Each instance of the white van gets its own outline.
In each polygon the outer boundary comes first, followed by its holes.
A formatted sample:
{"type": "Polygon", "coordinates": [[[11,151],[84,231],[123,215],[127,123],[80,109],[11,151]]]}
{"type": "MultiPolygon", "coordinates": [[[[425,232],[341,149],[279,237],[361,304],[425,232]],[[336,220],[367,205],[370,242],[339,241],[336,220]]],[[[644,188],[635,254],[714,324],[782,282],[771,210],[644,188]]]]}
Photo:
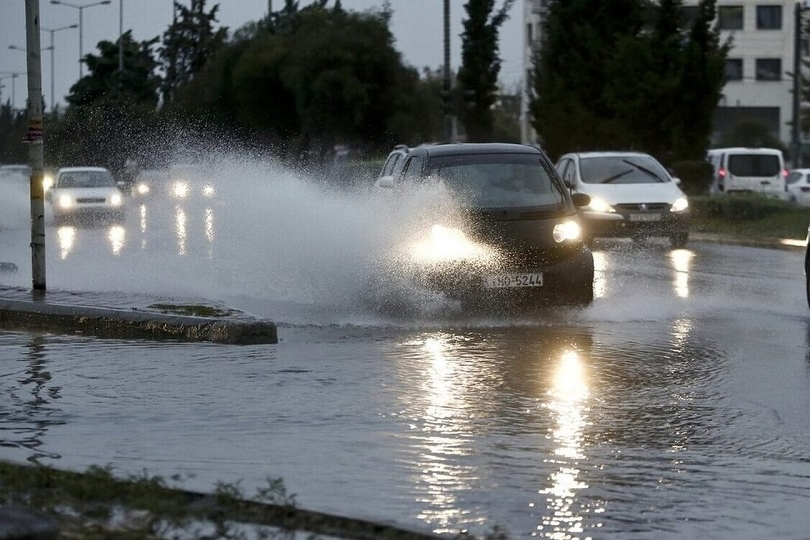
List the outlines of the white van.
{"type": "Polygon", "coordinates": [[[732,147],[712,149],[707,152],[707,159],[712,163],[714,170],[714,176],[711,188],[712,193],[727,194],[738,192],[755,192],[776,197],[784,197],[787,172],[781,150],[772,148],[760,148],[732,147]]]}

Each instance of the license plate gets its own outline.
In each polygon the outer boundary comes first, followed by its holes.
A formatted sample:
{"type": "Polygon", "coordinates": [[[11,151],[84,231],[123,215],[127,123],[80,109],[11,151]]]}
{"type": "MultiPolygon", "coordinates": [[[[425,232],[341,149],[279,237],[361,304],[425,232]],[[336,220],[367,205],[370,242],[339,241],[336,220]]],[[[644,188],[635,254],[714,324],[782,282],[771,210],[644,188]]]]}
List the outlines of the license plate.
{"type": "Polygon", "coordinates": [[[632,221],[641,221],[645,222],[654,221],[661,221],[661,214],[657,213],[649,213],[647,214],[630,214],[629,218],[631,222],[632,221]]]}
{"type": "Polygon", "coordinates": [[[490,275],[485,278],[485,288],[505,288],[528,287],[539,287],[543,286],[543,273],[506,273],[504,274],[490,275]]]}

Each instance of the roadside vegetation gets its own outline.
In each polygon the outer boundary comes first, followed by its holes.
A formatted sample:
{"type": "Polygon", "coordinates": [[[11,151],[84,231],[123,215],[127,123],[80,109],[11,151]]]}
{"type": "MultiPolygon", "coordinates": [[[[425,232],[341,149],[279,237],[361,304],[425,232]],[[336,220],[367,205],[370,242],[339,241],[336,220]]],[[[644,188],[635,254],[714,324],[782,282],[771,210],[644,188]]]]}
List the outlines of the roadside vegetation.
{"type": "MultiPolygon", "coordinates": [[[[243,492],[238,484],[219,483],[211,494],[193,492],[172,486],[163,478],[144,475],[117,480],[110,469],[94,467],[80,474],[41,466],[23,466],[0,461],[0,510],[17,509],[35,522],[37,533],[13,538],[51,538],[57,540],[152,540],[168,538],[183,538],[227,540],[293,538],[296,531],[312,539],[323,537],[346,539],[427,540],[438,538],[433,535],[370,522],[304,510],[297,507],[294,496],[288,493],[281,479],[268,478],[267,485],[251,496],[243,492]]],[[[492,540],[505,540],[506,536],[495,529],[486,538],[492,540]]],[[[181,478],[172,478],[171,483],[180,485],[181,478]]],[[[458,539],[472,539],[466,535],[459,535],[458,539]]]]}
{"type": "Polygon", "coordinates": [[[742,239],[782,239],[805,240],[810,222],[810,208],[783,201],[751,194],[749,195],[717,196],[690,196],[690,204],[692,211],[692,218],[690,229],[694,232],[698,232],[728,235],[742,239]]]}

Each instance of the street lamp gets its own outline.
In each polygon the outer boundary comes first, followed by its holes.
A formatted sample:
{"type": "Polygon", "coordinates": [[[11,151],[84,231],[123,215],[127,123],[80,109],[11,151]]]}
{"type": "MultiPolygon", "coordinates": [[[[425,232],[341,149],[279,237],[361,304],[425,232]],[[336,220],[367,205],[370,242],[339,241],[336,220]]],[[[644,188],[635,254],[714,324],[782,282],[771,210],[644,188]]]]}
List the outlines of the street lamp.
{"type": "Polygon", "coordinates": [[[53,112],[55,109],[55,70],[54,68],[55,64],[54,55],[55,57],[54,35],[56,32],[65,30],[78,28],[79,24],[73,24],[53,29],[43,28],[41,29],[50,33],[50,37],[51,63],[50,67],[51,75],[51,108],[53,112]]]}
{"type": "Polygon", "coordinates": [[[12,109],[14,109],[16,102],[15,92],[16,84],[16,78],[19,76],[25,74],[22,72],[0,72],[6,76],[0,78],[1,79],[5,79],[12,78],[12,95],[11,97],[12,109]]]}
{"type": "Polygon", "coordinates": [[[79,11],[79,23],[78,25],[80,34],[79,41],[79,50],[80,80],[83,76],[83,67],[82,63],[83,53],[83,10],[86,8],[102,5],[109,5],[112,0],[102,0],[88,4],[80,5],[58,0],[51,0],[51,4],[62,5],[76,9],[79,11]]]}

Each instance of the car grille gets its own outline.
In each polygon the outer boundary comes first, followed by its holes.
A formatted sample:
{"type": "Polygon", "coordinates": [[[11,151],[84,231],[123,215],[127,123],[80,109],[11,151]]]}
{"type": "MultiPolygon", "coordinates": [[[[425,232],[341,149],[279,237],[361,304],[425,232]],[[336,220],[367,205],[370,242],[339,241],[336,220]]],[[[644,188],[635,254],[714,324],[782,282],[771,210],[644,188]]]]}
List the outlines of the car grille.
{"type": "Polygon", "coordinates": [[[671,204],[665,203],[636,203],[632,204],[617,204],[613,206],[620,212],[659,211],[669,210],[671,204]]]}
{"type": "Polygon", "coordinates": [[[92,198],[77,198],[77,203],[82,204],[98,204],[103,203],[105,202],[105,198],[94,197],[92,198]]]}

